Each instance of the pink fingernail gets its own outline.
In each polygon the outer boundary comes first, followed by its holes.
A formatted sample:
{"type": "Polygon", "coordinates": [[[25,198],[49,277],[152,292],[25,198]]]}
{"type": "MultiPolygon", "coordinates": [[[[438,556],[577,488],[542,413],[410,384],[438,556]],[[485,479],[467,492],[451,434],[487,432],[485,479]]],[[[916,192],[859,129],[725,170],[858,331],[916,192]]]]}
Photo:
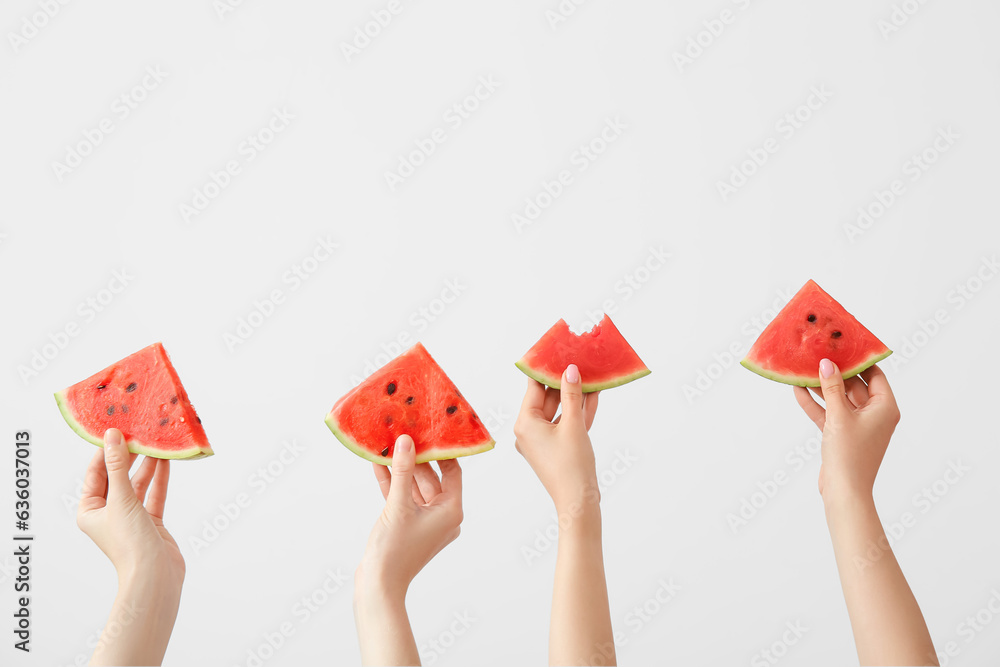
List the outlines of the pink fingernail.
{"type": "Polygon", "coordinates": [[[578,383],[580,380],[580,374],[578,368],[575,364],[571,364],[567,366],[565,373],[566,381],[572,384],[578,383]]]}
{"type": "Polygon", "coordinates": [[[396,444],[395,449],[402,452],[408,452],[412,445],[412,441],[410,437],[406,436],[400,436],[397,440],[396,444]]]}
{"type": "Polygon", "coordinates": [[[825,379],[830,377],[834,372],[835,368],[833,363],[828,359],[822,359],[820,363],[820,373],[821,377],[825,379]]]}

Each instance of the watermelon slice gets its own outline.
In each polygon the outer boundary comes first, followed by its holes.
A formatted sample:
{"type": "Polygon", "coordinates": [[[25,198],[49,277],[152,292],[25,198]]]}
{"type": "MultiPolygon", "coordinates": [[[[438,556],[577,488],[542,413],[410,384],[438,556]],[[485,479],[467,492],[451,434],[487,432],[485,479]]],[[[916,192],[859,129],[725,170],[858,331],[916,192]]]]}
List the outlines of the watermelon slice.
{"type": "Polygon", "coordinates": [[[787,384],[811,387],[820,386],[818,367],[821,360],[827,358],[836,363],[845,379],[854,376],[890,355],[892,351],[816,283],[810,279],[764,329],[741,364],[750,370],[766,378],[787,384]]]}
{"type": "Polygon", "coordinates": [[[384,465],[390,465],[396,437],[406,434],[414,440],[417,463],[472,455],[493,449],[495,442],[476,413],[454,384],[421,344],[417,344],[378,370],[336,402],[324,421],[332,432],[346,447],[363,458],[384,465]]]}
{"type": "Polygon", "coordinates": [[[161,343],[157,342],[121,360],[89,378],[55,394],[56,401],[64,418],[77,434],[93,444],[103,447],[103,433],[110,428],[118,428],[122,433],[130,452],[160,459],[195,459],[211,456],[213,452],[199,418],[189,400],[186,392],[161,343]]]}
{"type": "Polygon", "coordinates": [[[573,334],[565,321],[561,319],[547,331],[515,365],[525,374],[539,382],[553,388],[559,388],[564,370],[571,363],[578,366],[583,382],[582,391],[586,393],[617,387],[647,375],[651,372],[628,343],[606,313],[602,320],[589,331],[579,335],[573,334]]]}

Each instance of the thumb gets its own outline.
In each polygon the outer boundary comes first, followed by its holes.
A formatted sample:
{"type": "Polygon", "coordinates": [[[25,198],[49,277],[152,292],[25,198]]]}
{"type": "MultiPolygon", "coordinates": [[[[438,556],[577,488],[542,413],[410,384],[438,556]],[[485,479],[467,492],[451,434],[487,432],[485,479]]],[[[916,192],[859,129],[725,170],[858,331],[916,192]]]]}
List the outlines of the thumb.
{"type": "Polygon", "coordinates": [[[388,503],[392,505],[403,505],[413,502],[412,488],[415,465],[415,448],[412,438],[407,435],[400,435],[395,443],[391,467],[391,480],[388,498],[388,503]]]}
{"type": "Polygon", "coordinates": [[[822,359],[819,366],[819,373],[822,390],[827,412],[834,415],[840,415],[845,414],[851,410],[851,406],[847,399],[844,381],[839,367],[828,359],[822,359]]]}
{"type": "Polygon", "coordinates": [[[121,432],[113,428],[106,431],[104,437],[104,457],[108,480],[108,501],[120,502],[135,496],[129,478],[129,472],[131,465],[131,457],[121,432]]]}
{"type": "Polygon", "coordinates": [[[566,369],[561,380],[560,391],[560,398],[562,409],[560,423],[569,424],[574,428],[584,425],[582,382],[578,367],[574,364],[569,364],[566,369]]]}

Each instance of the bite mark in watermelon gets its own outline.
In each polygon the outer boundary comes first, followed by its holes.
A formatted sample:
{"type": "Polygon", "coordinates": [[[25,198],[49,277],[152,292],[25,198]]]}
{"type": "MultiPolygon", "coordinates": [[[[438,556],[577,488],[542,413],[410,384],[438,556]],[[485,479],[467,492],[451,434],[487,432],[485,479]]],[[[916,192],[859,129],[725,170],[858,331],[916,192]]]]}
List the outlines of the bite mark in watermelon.
{"type": "Polygon", "coordinates": [[[390,465],[397,436],[405,434],[413,438],[417,463],[468,456],[493,449],[495,442],[474,410],[422,344],[418,343],[374,373],[336,402],[324,421],[332,432],[346,447],[361,457],[382,465],[390,465]]]}
{"type": "Polygon", "coordinates": [[[590,331],[577,335],[571,332],[566,322],[561,319],[547,331],[515,365],[528,376],[543,384],[556,389],[560,388],[562,374],[567,366],[572,363],[578,367],[583,382],[582,391],[586,393],[617,387],[647,375],[651,372],[615,326],[607,314],[590,331]]]}
{"type": "Polygon", "coordinates": [[[75,432],[88,441],[103,448],[103,435],[108,428],[116,428],[121,431],[130,452],[160,459],[195,459],[211,456],[213,452],[199,418],[162,344],[157,342],[123,359],[85,380],[56,393],[55,397],[63,417],[75,432]]]}
{"type": "Polygon", "coordinates": [[[811,387],[820,387],[818,365],[823,358],[831,359],[840,368],[844,379],[855,376],[890,355],[892,351],[814,281],[809,280],[766,327],[740,364],[766,378],[787,384],[811,387]]]}

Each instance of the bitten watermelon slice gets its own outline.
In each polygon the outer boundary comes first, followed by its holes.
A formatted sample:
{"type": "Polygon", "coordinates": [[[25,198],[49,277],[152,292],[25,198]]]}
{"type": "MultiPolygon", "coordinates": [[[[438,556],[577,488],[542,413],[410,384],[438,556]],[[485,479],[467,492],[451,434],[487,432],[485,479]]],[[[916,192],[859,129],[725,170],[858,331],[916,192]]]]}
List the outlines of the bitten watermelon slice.
{"type": "Polygon", "coordinates": [[[495,442],[476,413],[454,384],[421,344],[417,344],[378,370],[336,402],[324,421],[332,432],[346,447],[363,458],[384,465],[391,464],[395,441],[399,435],[408,434],[414,441],[417,463],[468,456],[493,449],[495,442]]]}
{"type": "Polygon", "coordinates": [[[571,363],[577,365],[583,381],[582,391],[586,393],[617,387],[647,375],[651,372],[628,343],[606,313],[602,320],[589,331],[579,335],[573,334],[565,321],[561,319],[547,331],[515,365],[525,374],[539,382],[553,388],[560,388],[561,378],[566,367],[571,363]]]}
{"type": "Polygon", "coordinates": [[[816,283],[810,279],[768,325],[760,335],[741,364],[750,370],[766,378],[787,384],[814,387],[820,386],[818,366],[823,358],[831,359],[840,368],[844,379],[854,376],[890,355],[892,351],[816,283]]]}
{"type": "Polygon", "coordinates": [[[163,459],[195,459],[211,456],[213,452],[199,418],[189,400],[186,392],[161,343],[157,342],[121,360],[89,378],[55,394],[55,398],[66,421],[81,437],[103,448],[103,433],[110,428],[118,428],[122,433],[130,452],[163,459]]]}

